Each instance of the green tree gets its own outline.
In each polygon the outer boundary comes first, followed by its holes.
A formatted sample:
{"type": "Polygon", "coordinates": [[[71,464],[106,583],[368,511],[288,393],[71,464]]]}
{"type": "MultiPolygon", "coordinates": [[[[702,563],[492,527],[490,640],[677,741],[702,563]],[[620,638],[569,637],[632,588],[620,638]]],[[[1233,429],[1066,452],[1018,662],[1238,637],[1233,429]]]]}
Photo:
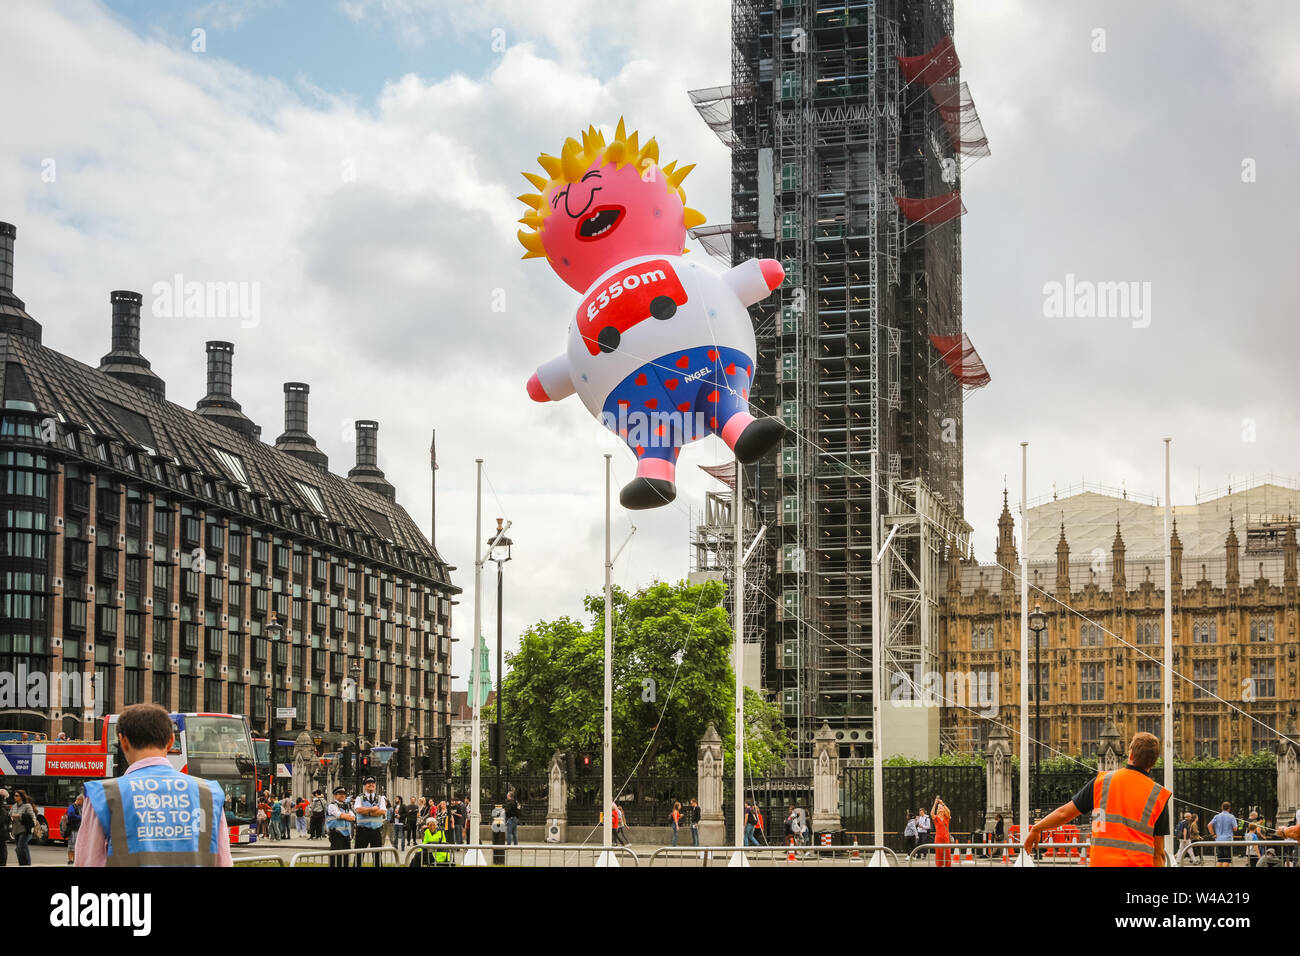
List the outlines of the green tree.
{"type": "MultiPolygon", "coordinates": [[[[730,661],[732,629],[722,602],[725,588],[717,581],[697,585],[657,583],[633,595],[614,588],[613,757],[615,774],[694,775],[698,742],[711,722],[716,726],[729,754],[734,734],[734,679],[730,661]]],[[[510,763],[525,762],[535,771],[545,770],[555,750],[599,753],[603,732],[603,594],[586,598],[587,624],[568,617],[539,622],[523,634],[518,652],[508,656],[510,668],[503,685],[510,763]]],[[[748,767],[751,773],[764,774],[779,764],[791,745],[778,709],[750,690],[746,695],[748,767]]]]}

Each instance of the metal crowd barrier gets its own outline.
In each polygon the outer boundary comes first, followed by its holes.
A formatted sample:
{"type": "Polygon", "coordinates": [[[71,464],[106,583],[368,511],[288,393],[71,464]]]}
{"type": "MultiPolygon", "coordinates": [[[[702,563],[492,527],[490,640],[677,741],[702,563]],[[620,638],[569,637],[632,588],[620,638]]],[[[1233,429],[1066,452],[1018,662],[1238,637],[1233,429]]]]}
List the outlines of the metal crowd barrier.
{"type": "Polygon", "coordinates": [[[233,857],[233,867],[278,867],[282,868],[288,865],[282,857],[271,855],[233,857]]]}
{"type": "Polygon", "coordinates": [[[638,855],[629,848],[616,846],[607,849],[599,845],[553,844],[535,844],[501,845],[483,844],[473,847],[462,844],[429,843],[410,846],[402,859],[405,866],[463,866],[467,852],[475,848],[482,854],[485,865],[498,865],[512,867],[578,867],[589,868],[605,864],[600,861],[605,852],[613,854],[614,865],[620,867],[635,867],[639,865],[638,855]],[[448,854],[447,862],[437,863],[433,857],[438,853],[448,854]],[[414,862],[420,856],[420,864],[414,862]]]}
{"type": "Polygon", "coordinates": [[[339,866],[331,861],[341,858],[343,867],[357,867],[365,865],[378,866],[400,866],[402,861],[396,849],[390,846],[355,849],[323,850],[312,850],[295,853],[291,858],[288,867],[339,866]],[[374,861],[367,861],[365,857],[374,857],[374,861]]]}
{"type": "Polygon", "coordinates": [[[736,853],[742,853],[748,866],[780,867],[784,866],[820,867],[868,866],[877,851],[883,853],[887,866],[899,866],[898,854],[887,847],[871,845],[865,846],[789,846],[769,845],[771,846],[737,848],[733,846],[679,847],[659,847],[650,856],[649,867],[728,867],[736,853]]]}
{"type": "Polygon", "coordinates": [[[1295,866],[1300,855],[1300,843],[1292,839],[1251,840],[1235,840],[1229,841],[1204,840],[1187,843],[1179,849],[1173,866],[1214,866],[1219,862],[1217,850],[1228,849],[1231,864],[1236,866],[1239,858],[1242,866],[1249,866],[1250,850],[1258,848],[1258,867],[1283,866],[1295,866]],[[1282,852],[1270,852],[1270,848],[1283,848],[1282,852]],[[1199,856],[1195,851],[1198,847],[1203,849],[1199,856]]]}
{"type": "MultiPolygon", "coordinates": [[[[907,856],[907,866],[949,866],[954,867],[989,866],[1012,866],[1021,852],[1021,844],[1014,842],[959,842],[939,843],[931,842],[916,847],[907,856]]],[[[1031,854],[1035,866],[1048,866],[1087,865],[1088,843],[1039,843],[1031,854]]]]}

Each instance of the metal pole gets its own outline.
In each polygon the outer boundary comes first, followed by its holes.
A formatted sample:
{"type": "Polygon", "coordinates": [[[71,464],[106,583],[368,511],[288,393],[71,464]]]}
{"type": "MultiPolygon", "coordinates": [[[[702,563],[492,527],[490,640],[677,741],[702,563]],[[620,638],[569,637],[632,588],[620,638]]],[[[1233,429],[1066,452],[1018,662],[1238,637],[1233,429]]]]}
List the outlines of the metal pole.
{"type": "Polygon", "coordinates": [[[502,783],[502,765],[504,761],[504,748],[503,725],[504,714],[503,691],[502,611],[503,603],[502,595],[503,585],[503,563],[498,560],[497,601],[497,681],[495,734],[496,742],[496,780],[495,789],[496,799],[503,800],[502,783]]]}
{"type": "Polygon", "coordinates": [[[1035,648],[1034,699],[1034,710],[1033,791],[1033,799],[1036,805],[1040,799],[1040,766],[1042,746],[1041,701],[1042,684],[1041,679],[1041,630],[1034,630],[1035,648]]]}
{"type": "Polygon", "coordinates": [[[605,506],[605,569],[603,707],[602,792],[602,846],[608,850],[612,845],[612,615],[611,505],[611,454],[605,454],[606,501],[605,506]]]}
{"type": "Polygon", "coordinates": [[[872,610],[872,722],[874,844],[884,846],[883,771],[883,757],[884,739],[882,713],[883,676],[885,669],[882,664],[881,608],[880,604],[882,556],[879,547],[879,536],[881,531],[878,492],[878,449],[871,452],[871,542],[873,561],[871,590],[872,610]]]}
{"type": "MultiPolygon", "coordinates": [[[[1164,654],[1163,708],[1164,760],[1163,786],[1172,793],[1174,788],[1173,672],[1172,661],[1172,572],[1171,523],[1172,517],[1170,463],[1171,439],[1165,438],[1165,448],[1164,571],[1164,654]]],[[[1175,821],[1174,796],[1168,800],[1168,820],[1175,821]]]]}
{"type": "Polygon", "coordinates": [[[734,616],[734,637],[733,662],[735,682],[734,771],[733,802],[734,842],[737,849],[744,850],[744,804],[743,765],[744,743],[743,652],[744,580],[743,517],[743,466],[737,458],[735,462],[735,480],[733,502],[735,533],[735,558],[733,606],[734,616]]]}
{"type": "Polygon", "coordinates": [[[1020,808],[1019,821],[1021,842],[1029,835],[1029,786],[1028,675],[1029,637],[1028,624],[1028,530],[1027,507],[1027,442],[1022,442],[1021,546],[1020,550],[1021,580],[1020,594],[1021,614],[1020,697],[1020,775],[1019,786],[1020,808]]]}
{"type": "Polygon", "coordinates": [[[482,650],[481,619],[481,574],[483,562],[481,550],[481,499],[483,459],[476,459],[477,471],[476,500],[474,585],[474,639],[473,658],[470,671],[472,678],[472,745],[470,805],[468,809],[470,824],[470,846],[477,846],[479,842],[479,817],[478,804],[480,795],[481,767],[481,681],[476,669],[480,666],[482,650]]]}

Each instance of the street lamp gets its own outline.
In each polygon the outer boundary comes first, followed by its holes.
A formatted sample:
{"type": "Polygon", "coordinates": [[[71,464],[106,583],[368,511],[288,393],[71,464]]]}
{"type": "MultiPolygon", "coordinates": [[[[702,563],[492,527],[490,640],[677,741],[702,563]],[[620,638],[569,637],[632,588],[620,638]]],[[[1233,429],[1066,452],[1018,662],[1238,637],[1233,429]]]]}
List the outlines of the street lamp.
{"type": "Polygon", "coordinates": [[[266,705],[268,764],[268,796],[273,795],[273,787],[276,780],[277,768],[275,759],[276,753],[276,733],[273,706],[273,693],[275,666],[275,655],[274,646],[282,639],[283,629],[273,607],[264,630],[268,641],[266,666],[267,670],[267,690],[266,705]]]}
{"type": "Polygon", "coordinates": [[[489,559],[497,564],[498,605],[497,610],[497,680],[495,732],[496,740],[496,781],[495,792],[498,799],[503,799],[502,788],[502,766],[505,762],[504,725],[502,624],[503,590],[503,564],[511,560],[512,540],[506,536],[502,518],[497,518],[497,533],[487,541],[490,550],[489,559]]]}
{"type": "Polygon", "coordinates": [[[1042,732],[1040,715],[1041,711],[1042,680],[1041,667],[1042,632],[1047,629],[1047,617],[1037,602],[1028,619],[1028,626],[1035,636],[1034,716],[1034,758],[1033,762],[1034,800],[1036,804],[1039,797],[1039,776],[1042,744],[1041,739],[1042,732]]]}
{"type": "Polygon", "coordinates": [[[352,697],[351,725],[354,737],[354,758],[356,793],[360,794],[361,776],[361,743],[359,723],[360,682],[361,672],[360,665],[354,660],[349,672],[353,684],[352,697]]]}

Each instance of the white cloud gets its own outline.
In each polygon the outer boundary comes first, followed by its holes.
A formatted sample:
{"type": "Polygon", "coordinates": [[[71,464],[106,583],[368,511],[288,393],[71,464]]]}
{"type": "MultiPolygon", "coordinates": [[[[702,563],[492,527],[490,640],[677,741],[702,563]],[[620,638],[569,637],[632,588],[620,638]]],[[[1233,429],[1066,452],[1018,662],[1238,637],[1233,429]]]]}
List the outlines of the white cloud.
{"type": "MultiPolygon", "coordinates": [[[[96,3],[31,7],[0,40],[0,85],[24,91],[7,106],[6,150],[0,156],[0,217],[19,225],[16,289],[43,326],[46,344],[94,365],[109,346],[108,291],[126,287],[146,294],[142,346],[176,402],[191,407],[203,393],[204,340],[217,337],[235,342],[234,396],[271,439],[282,430],[282,381],[311,382],[311,431],[340,474],[355,461],[350,420],[378,419],[380,462],[414,519],[428,527],[427,435],[438,428],[439,545],[466,591],[455,617],[458,674],[466,675],[472,627],[474,457],[483,457],[500,500],[485,498],[484,538],[498,511],[514,520],[515,559],[507,570],[507,641],[535,619],[581,613],[581,596],[602,584],[603,450],[592,421],[575,399],[551,408],[532,404],[522,386],[536,364],[561,350],[573,294],[542,264],[521,261],[516,231],[523,170],[591,122],[612,125],[620,113],[659,136],[667,154],[705,163],[688,185],[705,209],[728,210],[727,154],[695,114],[685,93],[671,22],[647,29],[642,59],[626,63],[607,81],[538,54],[523,38],[536,15],[501,15],[514,46],[484,62],[482,76],[393,77],[372,108],[309,86],[297,91],[208,55],[197,56],[136,35],[96,3]],[[261,283],[261,325],[242,329],[238,319],[173,320],[150,317],[150,288],[180,272],[188,279],[261,283]],[[41,159],[56,160],[56,182],[41,182],[41,159]],[[495,289],[506,290],[506,312],[490,310],[495,289]]],[[[638,539],[620,562],[617,580],[626,585],[682,576],[687,568],[687,507],[711,481],[693,466],[722,460],[713,441],[692,447],[684,459],[680,506],[637,518],[638,539]]],[[[695,57],[715,83],[728,72],[724,34],[713,58],[695,57]]],[[[632,476],[630,454],[617,446],[615,491],[632,476]]],[[[495,634],[491,581],[486,582],[484,632],[495,634]]],[[[615,504],[617,535],[625,534],[629,519],[615,504]]]]}

